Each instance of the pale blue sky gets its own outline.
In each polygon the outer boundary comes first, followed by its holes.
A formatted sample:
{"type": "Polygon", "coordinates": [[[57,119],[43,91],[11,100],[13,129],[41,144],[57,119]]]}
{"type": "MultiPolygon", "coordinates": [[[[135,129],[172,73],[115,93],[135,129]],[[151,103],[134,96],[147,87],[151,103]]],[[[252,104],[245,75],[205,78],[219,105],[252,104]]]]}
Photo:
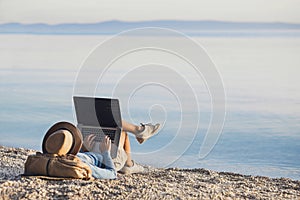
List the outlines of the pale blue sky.
{"type": "Polygon", "coordinates": [[[148,1],[144,0],[84,0],[0,0],[0,23],[8,23],[12,22],[27,23],[47,23],[51,24],[66,23],[91,23],[112,20],[134,21],[151,20],[171,19],[180,20],[211,20],[238,21],[273,22],[281,22],[300,23],[300,16],[299,12],[300,4],[300,0],[152,0],[148,1]]]}

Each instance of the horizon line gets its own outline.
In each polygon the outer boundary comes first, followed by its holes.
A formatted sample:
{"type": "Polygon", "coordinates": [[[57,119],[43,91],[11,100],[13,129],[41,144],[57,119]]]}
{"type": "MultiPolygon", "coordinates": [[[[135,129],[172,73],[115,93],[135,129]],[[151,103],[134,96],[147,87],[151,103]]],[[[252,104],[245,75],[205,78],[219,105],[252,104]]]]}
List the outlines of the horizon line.
{"type": "Polygon", "coordinates": [[[183,22],[181,23],[190,22],[208,22],[215,23],[213,22],[230,23],[250,24],[277,24],[296,25],[300,25],[300,23],[287,22],[275,21],[272,22],[268,21],[259,22],[255,21],[237,21],[209,20],[210,19],[204,20],[188,20],[168,19],[162,19],[160,20],[146,20],[136,21],[116,20],[110,20],[94,22],[82,23],[83,22],[77,23],[78,22],[56,23],[47,23],[43,22],[35,23],[13,22],[1,23],[0,21],[0,26],[3,25],[13,24],[26,25],[46,25],[50,26],[63,25],[68,25],[72,24],[77,25],[89,25],[93,24],[110,23],[116,22],[121,23],[139,23],[158,22],[166,22],[170,21],[175,22],[183,22]]]}

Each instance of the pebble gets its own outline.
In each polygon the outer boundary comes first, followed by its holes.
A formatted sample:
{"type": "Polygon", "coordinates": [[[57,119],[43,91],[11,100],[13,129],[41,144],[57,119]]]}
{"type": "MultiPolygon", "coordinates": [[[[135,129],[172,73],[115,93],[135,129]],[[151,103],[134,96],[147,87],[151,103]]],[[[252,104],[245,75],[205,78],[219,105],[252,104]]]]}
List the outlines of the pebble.
{"type": "Polygon", "coordinates": [[[96,180],[92,181],[76,180],[62,180],[56,181],[45,180],[34,177],[20,177],[24,170],[24,163],[28,155],[35,153],[35,151],[21,148],[12,148],[0,146],[0,199],[275,199],[300,199],[300,181],[285,178],[275,179],[267,177],[252,176],[248,176],[226,172],[219,172],[203,169],[188,169],[172,168],[164,169],[147,166],[148,171],[147,174],[140,174],[126,175],[118,174],[118,180],[96,180]]]}

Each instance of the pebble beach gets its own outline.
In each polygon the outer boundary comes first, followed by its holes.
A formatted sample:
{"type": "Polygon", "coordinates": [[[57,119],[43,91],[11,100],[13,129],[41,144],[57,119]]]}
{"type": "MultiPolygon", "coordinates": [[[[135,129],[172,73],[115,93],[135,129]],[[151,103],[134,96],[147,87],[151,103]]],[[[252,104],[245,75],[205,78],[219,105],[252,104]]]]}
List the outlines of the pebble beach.
{"type": "Polygon", "coordinates": [[[23,173],[25,160],[29,154],[33,154],[37,151],[20,148],[13,148],[0,146],[0,199],[300,199],[300,181],[287,178],[273,178],[257,176],[244,175],[226,172],[219,172],[203,169],[155,168],[147,166],[148,170],[147,173],[127,175],[118,174],[117,180],[96,180],[90,181],[73,179],[57,180],[50,180],[46,178],[36,177],[25,177],[20,175],[23,173]]]}

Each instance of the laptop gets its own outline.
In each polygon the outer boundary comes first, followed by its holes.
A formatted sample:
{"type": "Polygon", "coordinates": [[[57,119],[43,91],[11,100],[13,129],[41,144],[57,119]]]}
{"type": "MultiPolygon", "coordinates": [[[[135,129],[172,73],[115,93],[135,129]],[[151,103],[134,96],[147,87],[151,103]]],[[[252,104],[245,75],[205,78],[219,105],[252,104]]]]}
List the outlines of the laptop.
{"type": "MultiPolygon", "coordinates": [[[[118,148],[122,129],[122,124],[120,108],[118,99],[100,98],[88,97],[84,97],[74,96],[73,98],[75,109],[77,121],[77,126],[81,132],[84,138],[91,134],[95,134],[96,136],[95,141],[101,141],[104,139],[105,135],[109,136],[112,142],[112,146],[114,145],[118,148]]],[[[114,158],[117,156],[117,148],[111,148],[111,157],[114,158]]]]}

